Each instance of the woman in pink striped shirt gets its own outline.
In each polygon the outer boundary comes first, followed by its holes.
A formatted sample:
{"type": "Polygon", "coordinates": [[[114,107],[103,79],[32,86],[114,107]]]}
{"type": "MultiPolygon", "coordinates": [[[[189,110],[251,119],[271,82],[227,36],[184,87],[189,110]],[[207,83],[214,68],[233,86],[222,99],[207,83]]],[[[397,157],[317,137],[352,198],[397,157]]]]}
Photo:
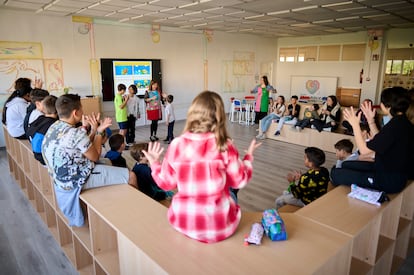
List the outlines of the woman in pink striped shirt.
{"type": "Polygon", "coordinates": [[[163,149],[159,143],[150,143],[148,151],[144,153],[151,165],[153,178],[160,188],[167,190],[179,190],[173,197],[171,205],[168,211],[168,217],[169,221],[175,229],[189,237],[202,242],[211,243],[221,241],[232,235],[238,226],[241,216],[240,208],[235,199],[232,189],[238,189],[245,186],[251,178],[253,170],[252,169],[253,153],[260,145],[253,139],[242,161],[239,157],[239,153],[229,136],[226,129],[226,118],[223,101],[217,93],[205,90],[194,99],[187,115],[187,121],[182,135],[171,142],[161,164],[160,159],[163,149]]]}

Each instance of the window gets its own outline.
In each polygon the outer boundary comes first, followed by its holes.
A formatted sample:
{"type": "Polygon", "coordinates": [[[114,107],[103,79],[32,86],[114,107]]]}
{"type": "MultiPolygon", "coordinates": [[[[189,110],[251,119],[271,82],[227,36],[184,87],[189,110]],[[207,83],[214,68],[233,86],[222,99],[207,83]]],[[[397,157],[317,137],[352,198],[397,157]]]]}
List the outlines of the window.
{"type": "Polygon", "coordinates": [[[282,62],[295,62],[295,57],[297,54],[297,48],[280,48],[279,53],[279,61],[282,62]]]}
{"type": "Polygon", "coordinates": [[[386,73],[387,74],[401,74],[402,62],[402,60],[387,60],[386,73]]]}
{"type": "Polygon", "coordinates": [[[404,60],[402,70],[402,74],[405,75],[410,75],[414,70],[414,60],[404,60]]]}

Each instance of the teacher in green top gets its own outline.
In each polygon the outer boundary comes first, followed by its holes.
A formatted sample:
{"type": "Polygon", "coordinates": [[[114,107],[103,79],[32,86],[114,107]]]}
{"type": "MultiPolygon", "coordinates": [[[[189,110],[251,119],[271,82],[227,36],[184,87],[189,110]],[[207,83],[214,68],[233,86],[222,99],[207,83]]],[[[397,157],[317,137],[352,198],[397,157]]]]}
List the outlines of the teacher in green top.
{"type": "Polygon", "coordinates": [[[269,104],[269,93],[271,92],[275,93],[277,92],[275,88],[269,84],[267,76],[262,76],[260,83],[260,84],[255,87],[251,92],[252,93],[257,93],[256,103],[254,108],[255,112],[255,124],[259,124],[259,121],[263,118],[268,114],[269,104]]]}

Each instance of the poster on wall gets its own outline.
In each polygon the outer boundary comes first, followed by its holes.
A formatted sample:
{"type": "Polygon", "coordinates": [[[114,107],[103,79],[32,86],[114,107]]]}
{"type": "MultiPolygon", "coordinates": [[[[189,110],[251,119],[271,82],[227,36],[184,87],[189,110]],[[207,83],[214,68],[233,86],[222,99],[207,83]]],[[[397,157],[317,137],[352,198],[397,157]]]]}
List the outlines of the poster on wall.
{"type": "Polygon", "coordinates": [[[327,96],[336,94],[337,83],[338,81],[338,77],[332,77],[310,76],[291,76],[291,95],[298,95],[300,102],[313,102],[320,103],[325,101],[327,96]]]}
{"type": "Polygon", "coordinates": [[[132,83],[136,85],[138,90],[138,94],[144,94],[148,87],[152,78],[152,61],[113,61],[114,85],[114,91],[117,91],[117,86],[122,83],[126,85],[132,83]]]}
{"type": "Polygon", "coordinates": [[[253,75],[238,75],[233,73],[233,69],[234,61],[232,60],[230,61],[222,61],[222,91],[226,93],[239,93],[243,92],[248,94],[255,84],[253,75]]]}
{"type": "Polygon", "coordinates": [[[43,56],[42,47],[41,43],[35,42],[25,42],[5,41],[0,41],[0,59],[41,59],[43,56]]]}
{"type": "Polygon", "coordinates": [[[58,91],[63,90],[64,86],[63,71],[62,59],[44,59],[45,80],[45,84],[44,86],[46,90],[51,91],[58,91]]]}
{"type": "Polygon", "coordinates": [[[33,59],[34,60],[27,59],[29,60],[0,60],[0,109],[2,109],[5,101],[14,90],[14,83],[16,79],[23,77],[29,78],[33,81],[36,79],[45,79],[44,77],[43,60],[39,60],[33,59]]]}

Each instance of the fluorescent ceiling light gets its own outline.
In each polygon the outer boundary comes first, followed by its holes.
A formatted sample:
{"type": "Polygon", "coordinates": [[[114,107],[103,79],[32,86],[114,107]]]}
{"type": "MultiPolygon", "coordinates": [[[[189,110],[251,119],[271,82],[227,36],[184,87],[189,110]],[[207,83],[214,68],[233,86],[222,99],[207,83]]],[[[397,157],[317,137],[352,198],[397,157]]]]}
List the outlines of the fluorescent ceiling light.
{"type": "Polygon", "coordinates": [[[260,15],[256,15],[245,17],[243,18],[245,19],[252,19],[256,18],[263,17],[266,15],[264,14],[258,14],[260,15]]]}
{"type": "Polygon", "coordinates": [[[191,25],[186,25],[182,26],[179,26],[179,28],[190,28],[193,26],[191,25]]]}
{"type": "Polygon", "coordinates": [[[194,2],[192,3],[187,4],[179,6],[177,7],[179,8],[184,8],[196,5],[200,4],[198,2],[194,2]]]}
{"type": "Polygon", "coordinates": [[[217,15],[206,17],[208,19],[216,18],[221,17],[224,15],[220,14],[218,15],[217,15]]]}
{"type": "Polygon", "coordinates": [[[308,27],[313,26],[309,23],[298,23],[296,24],[292,24],[289,26],[296,27],[308,27]]]}
{"type": "Polygon", "coordinates": [[[132,8],[136,8],[141,7],[148,5],[147,1],[146,3],[143,3],[132,6],[132,8]]]}
{"type": "Polygon", "coordinates": [[[212,8],[204,10],[202,11],[205,12],[209,12],[221,9],[223,9],[223,6],[219,6],[219,7],[212,8]]]}
{"type": "Polygon", "coordinates": [[[354,2],[352,1],[346,1],[344,2],[335,3],[329,4],[325,4],[321,6],[325,8],[327,7],[331,7],[344,5],[351,4],[354,2]]]}
{"type": "Polygon", "coordinates": [[[95,3],[87,7],[89,9],[91,9],[95,7],[100,5],[100,2],[96,2],[98,3],[95,3]]]}
{"type": "Polygon", "coordinates": [[[208,23],[208,25],[217,24],[225,22],[222,20],[220,21],[213,21],[208,23]]]}
{"type": "Polygon", "coordinates": [[[278,11],[267,13],[267,15],[274,15],[285,14],[290,12],[290,10],[281,10],[283,11],[278,11]]]}
{"type": "Polygon", "coordinates": [[[358,16],[353,16],[349,17],[337,18],[336,21],[344,21],[357,19],[361,18],[358,16]]]}
{"type": "Polygon", "coordinates": [[[179,14],[181,15],[171,16],[173,17],[168,17],[168,19],[173,19],[178,18],[183,16],[183,14],[179,14]]]}
{"type": "Polygon", "coordinates": [[[167,18],[161,18],[159,19],[153,21],[155,22],[161,22],[167,20],[167,18]]]}
{"type": "Polygon", "coordinates": [[[88,9],[84,8],[79,10],[75,13],[77,14],[81,13],[87,10],[88,9]]]}
{"type": "Polygon", "coordinates": [[[167,12],[173,10],[177,9],[175,8],[177,7],[171,7],[173,8],[168,8],[160,10],[160,12],[167,12]]]}
{"type": "Polygon", "coordinates": [[[205,18],[196,18],[188,20],[189,22],[193,22],[205,20],[205,18]]]}
{"type": "Polygon", "coordinates": [[[251,28],[247,29],[242,29],[238,30],[241,32],[248,31],[253,31],[253,29],[251,28]]]}
{"type": "Polygon", "coordinates": [[[105,14],[106,18],[108,16],[110,16],[117,13],[116,11],[113,11],[107,14],[105,14]]]}
{"type": "Polygon", "coordinates": [[[144,16],[148,16],[156,14],[158,14],[158,11],[155,11],[151,12],[144,14],[144,16]]]}
{"type": "Polygon", "coordinates": [[[103,0],[99,2],[102,4],[104,4],[111,1],[112,0],[103,0]]]}
{"type": "Polygon", "coordinates": [[[363,16],[363,18],[375,18],[384,16],[388,16],[391,14],[387,13],[385,13],[383,14],[369,15],[363,16]]]}
{"type": "Polygon", "coordinates": [[[128,18],[124,18],[119,20],[119,22],[125,22],[130,20],[129,16],[128,18]]]}
{"type": "Polygon", "coordinates": [[[332,19],[328,19],[326,20],[320,20],[314,21],[311,23],[316,24],[331,23],[335,21],[332,19]]]}
{"type": "Polygon", "coordinates": [[[201,3],[205,3],[213,1],[211,0],[201,0],[197,2],[201,3]]]}
{"type": "Polygon", "coordinates": [[[244,13],[246,12],[243,10],[240,11],[238,11],[225,14],[226,16],[239,14],[244,13]]]}
{"type": "Polygon", "coordinates": [[[318,6],[316,5],[312,5],[314,6],[309,6],[293,9],[291,10],[294,12],[306,10],[318,8],[318,6]]]}
{"type": "Polygon", "coordinates": [[[50,6],[51,8],[53,4],[51,3],[47,4],[44,8],[44,10],[46,10],[50,8],[50,6]]]}
{"type": "Polygon", "coordinates": [[[200,11],[194,11],[196,12],[191,12],[183,14],[186,15],[184,16],[199,14],[202,12],[200,11]]]}
{"type": "Polygon", "coordinates": [[[129,19],[133,20],[143,17],[143,15],[137,15],[139,16],[134,16],[129,19]]]}
{"type": "Polygon", "coordinates": [[[128,7],[123,9],[118,10],[119,13],[127,11],[131,9],[131,8],[128,7]]]}
{"type": "Polygon", "coordinates": [[[192,26],[195,27],[204,26],[208,24],[206,23],[203,23],[194,25],[192,26]]]}
{"type": "Polygon", "coordinates": [[[153,4],[158,2],[161,0],[155,0],[148,2],[148,4],[153,4]]]}

